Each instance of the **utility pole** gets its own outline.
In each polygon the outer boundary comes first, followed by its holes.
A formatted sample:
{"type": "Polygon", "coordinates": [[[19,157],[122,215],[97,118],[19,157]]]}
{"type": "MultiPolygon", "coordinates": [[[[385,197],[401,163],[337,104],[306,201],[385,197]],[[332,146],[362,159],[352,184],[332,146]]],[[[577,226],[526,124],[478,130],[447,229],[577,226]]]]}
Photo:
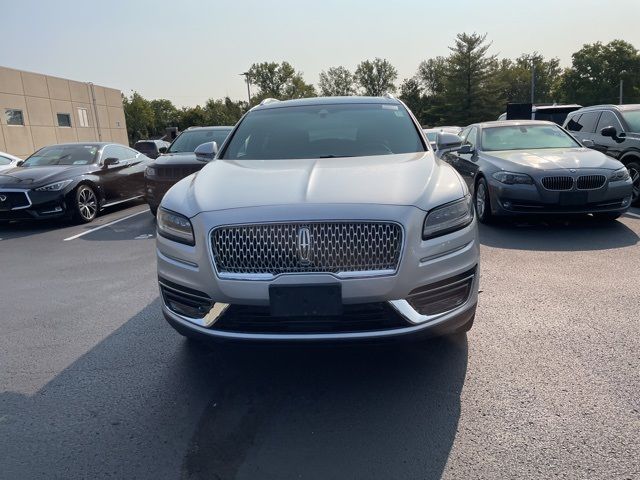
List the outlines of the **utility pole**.
{"type": "Polygon", "coordinates": [[[244,76],[246,81],[247,87],[248,101],[249,106],[251,102],[250,82],[250,75],[248,71],[245,72],[238,75],[244,76]]]}
{"type": "Polygon", "coordinates": [[[619,87],[619,104],[622,105],[623,103],[623,80],[621,77],[619,87]]]}
{"type": "Polygon", "coordinates": [[[531,102],[532,106],[534,104],[535,96],[535,64],[532,60],[531,77],[531,102]]]}

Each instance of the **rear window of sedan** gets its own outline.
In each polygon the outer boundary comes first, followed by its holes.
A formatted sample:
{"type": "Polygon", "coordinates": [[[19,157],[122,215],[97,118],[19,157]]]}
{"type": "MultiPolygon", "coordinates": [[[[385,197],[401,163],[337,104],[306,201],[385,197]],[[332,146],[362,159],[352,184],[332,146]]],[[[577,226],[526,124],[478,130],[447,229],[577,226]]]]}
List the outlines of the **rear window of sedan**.
{"type": "Polygon", "coordinates": [[[484,128],[482,131],[482,150],[487,151],[520,150],[554,148],[575,148],[580,146],[576,141],[561,129],[555,125],[515,125],[513,126],[505,126],[484,128]]]}
{"type": "Polygon", "coordinates": [[[385,155],[425,151],[415,124],[403,106],[390,104],[325,104],[319,105],[280,107],[258,110],[249,113],[239,125],[222,156],[226,159],[241,159],[256,160],[322,158],[385,155]]]}

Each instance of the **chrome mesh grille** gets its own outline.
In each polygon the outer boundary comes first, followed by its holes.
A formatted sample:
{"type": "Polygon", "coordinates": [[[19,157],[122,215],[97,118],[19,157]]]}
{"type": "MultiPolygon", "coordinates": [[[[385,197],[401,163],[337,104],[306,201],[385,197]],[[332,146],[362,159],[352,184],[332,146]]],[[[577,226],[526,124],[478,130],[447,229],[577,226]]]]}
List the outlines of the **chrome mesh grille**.
{"type": "Polygon", "coordinates": [[[276,275],[284,273],[303,273],[322,272],[331,273],[396,271],[402,250],[403,232],[400,226],[393,223],[371,222],[320,222],[316,223],[281,223],[229,226],[216,228],[211,235],[211,245],[214,261],[219,274],[259,274],[276,275]],[[304,228],[308,229],[310,245],[307,255],[302,254],[299,244],[299,231],[304,228]]]}
{"type": "Polygon", "coordinates": [[[587,175],[578,177],[577,182],[577,188],[581,190],[599,189],[599,188],[603,187],[606,181],[606,177],[603,175],[587,175]]]}
{"type": "Polygon", "coordinates": [[[546,177],[542,178],[542,183],[545,188],[549,190],[572,190],[574,181],[573,177],[567,176],[553,176],[551,177],[546,177]]]}

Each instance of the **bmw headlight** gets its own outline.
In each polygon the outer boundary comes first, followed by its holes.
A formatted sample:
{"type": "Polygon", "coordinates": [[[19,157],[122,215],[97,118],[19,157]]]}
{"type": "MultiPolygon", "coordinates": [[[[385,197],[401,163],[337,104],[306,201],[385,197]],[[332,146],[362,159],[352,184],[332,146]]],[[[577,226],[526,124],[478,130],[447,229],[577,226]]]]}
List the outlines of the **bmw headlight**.
{"type": "Polygon", "coordinates": [[[145,176],[149,177],[153,177],[157,175],[157,170],[153,167],[149,167],[151,166],[145,168],[145,176]]]}
{"type": "Polygon", "coordinates": [[[493,174],[492,177],[498,181],[505,184],[509,185],[520,184],[526,184],[531,185],[534,183],[532,178],[528,174],[517,173],[511,172],[501,171],[493,174]]]}
{"type": "Polygon", "coordinates": [[[73,181],[73,179],[70,179],[62,181],[46,185],[35,189],[37,191],[59,191],[63,189],[73,181]]]}
{"type": "Polygon", "coordinates": [[[474,214],[473,204],[471,195],[467,195],[462,199],[443,205],[432,210],[428,213],[425,219],[423,229],[423,239],[427,239],[435,237],[461,229],[468,225],[472,222],[474,214]]]}
{"type": "Polygon", "coordinates": [[[189,245],[194,245],[195,241],[192,226],[190,220],[185,216],[160,208],[157,213],[157,226],[158,234],[171,240],[189,245]]]}
{"type": "Polygon", "coordinates": [[[624,167],[618,170],[617,170],[613,173],[609,179],[610,182],[623,181],[627,181],[630,177],[630,176],[629,172],[626,167],[624,167]]]}

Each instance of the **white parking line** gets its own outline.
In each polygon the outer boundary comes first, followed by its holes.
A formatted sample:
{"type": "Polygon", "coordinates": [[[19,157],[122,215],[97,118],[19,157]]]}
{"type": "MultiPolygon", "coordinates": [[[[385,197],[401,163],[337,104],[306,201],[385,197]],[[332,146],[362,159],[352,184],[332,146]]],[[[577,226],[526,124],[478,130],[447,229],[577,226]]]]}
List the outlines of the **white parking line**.
{"type": "Polygon", "coordinates": [[[113,221],[99,226],[95,228],[85,231],[81,233],[64,239],[63,241],[68,241],[73,240],[88,234],[99,230],[125,220],[149,211],[149,208],[144,210],[140,211],[113,221]]]}
{"type": "Polygon", "coordinates": [[[635,213],[629,212],[624,213],[629,216],[635,217],[636,218],[640,218],[640,215],[635,213]]]}

